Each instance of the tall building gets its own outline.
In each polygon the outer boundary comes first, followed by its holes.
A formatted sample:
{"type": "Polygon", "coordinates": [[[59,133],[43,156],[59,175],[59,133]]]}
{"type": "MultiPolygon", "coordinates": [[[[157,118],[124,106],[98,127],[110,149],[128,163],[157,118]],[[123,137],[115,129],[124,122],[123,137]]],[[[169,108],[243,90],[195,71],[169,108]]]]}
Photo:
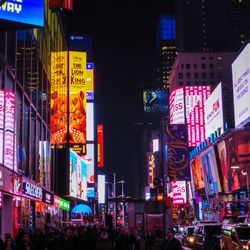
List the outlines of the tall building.
{"type": "Polygon", "coordinates": [[[164,15],[160,17],[160,19],[159,24],[157,32],[157,63],[156,82],[158,86],[164,86],[169,87],[168,84],[168,77],[172,69],[176,54],[176,24],[175,17],[170,15],[164,15]]]}
{"type": "Polygon", "coordinates": [[[237,51],[241,46],[244,43],[250,38],[250,32],[249,28],[250,24],[250,18],[249,14],[250,8],[250,2],[243,0],[234,0],[230,1],[218,0],[176,0],[175,3],[176,23],[177,31],[177,50],[180,51],[190,52],[197,51],[209,52],[214,51],[237,51]]]}

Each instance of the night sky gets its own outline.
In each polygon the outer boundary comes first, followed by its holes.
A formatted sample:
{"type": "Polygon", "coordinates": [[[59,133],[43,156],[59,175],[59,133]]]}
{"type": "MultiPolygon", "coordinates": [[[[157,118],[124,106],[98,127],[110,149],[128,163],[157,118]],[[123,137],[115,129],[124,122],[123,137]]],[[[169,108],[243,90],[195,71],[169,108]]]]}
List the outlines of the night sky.
{"type": "Polygon", "coordinates": [[[75,0],[74,5],[75,11],[67,15],[68,32],[72,34],[89,34],[93,36],[93,55],[95,66],[95,87],[96,117],[97,123],[104,123],[105,157],[105,165],[103,172],[108,174],[109,181],[112,181],[112,175],[115,171],[118,180],[124,179],[127,183],[125,185],[125,190],[126,194],[133,195],[133,174],[135,166],[132,163],[136,154],[135,141],[133,134],[135,130],[134,122],[142,121],[143,106],[140,86],[153,83],[154,65],[156,53],[156,30],[160,15],[174,12],[173,11],[171,0],[153,0],[155,1],[129,0],[125,1],[97,0],[86,1],[82,0],[75,0]]]}

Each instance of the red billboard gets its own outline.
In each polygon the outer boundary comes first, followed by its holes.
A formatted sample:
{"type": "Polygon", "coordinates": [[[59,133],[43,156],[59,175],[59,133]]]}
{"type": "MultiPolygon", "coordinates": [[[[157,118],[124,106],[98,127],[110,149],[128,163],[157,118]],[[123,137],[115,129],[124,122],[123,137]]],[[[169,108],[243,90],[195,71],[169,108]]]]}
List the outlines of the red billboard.
{"type": "Polygon", "coordinates": [[[98,167],[103,167],[104,165],[104,143],[103,130],[103,126],[104,125],[100,124],[98,125],[97,126],[97,142],[98,148],[97,152],[98,152],[97,156],[98,162],[98,167]]]}

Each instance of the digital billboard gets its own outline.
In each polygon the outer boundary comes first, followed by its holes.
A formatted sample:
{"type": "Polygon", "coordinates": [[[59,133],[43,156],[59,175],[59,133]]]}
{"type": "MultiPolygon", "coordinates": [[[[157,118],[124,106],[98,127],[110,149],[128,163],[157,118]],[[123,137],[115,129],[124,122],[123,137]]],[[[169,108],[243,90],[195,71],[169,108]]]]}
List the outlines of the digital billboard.
{"type": "Polygon", "coordinates": [[[9,90],[0,90],[0,164],[2,164],[7,167],[13,170],[15,169],[16,171],[16,148],[15,143],[16,145],[15,136],[16,138],[15,131],[15,96],[13,92],[9,90]]]}
{"type": "Polygon", "coordinates": [[[85,148],[86,142],[86,52],[69,51],[69,142],[76,152],[80,154],[85,154],[86,150],[85,148]]]}
{"type": "Polygon", "coordinates": [[[184,124],[185,122],[185,117],[184,94],[184,88],[179,88],[172,91],[172,92],[169,99],[170,117],[170,124],[184,124]]]}
{"type": "Polygon", "coordinates": [[[105,175],[98,175],[98,203],[100,204],[104,204],[105,202],[105,185],[106,187],[105,180],[105,175]]]}
{"type": "Polygon", "coordinates": [[[169,105],[168,106],[169,98],[169,90],[165,89],[149,89],[144,91],[143,92],[143,96],[144,112],[149,113],[168,113],[169,105]]]}
{"type": "Polygon", "coordinates": [[[92,63],[87,63],[86,66],[86,94],[87,100],[94,100],[94,64],[92,63]]]}
{"type": "Polygon", "coordinates": [[[232,66],[233,89],[234,101],[234,109],[235,123],[235,127],[242,127],[247,123],[250,121],[250,64],[249,60],[250,54],[250,44],[249,42],[240,54],[233,63],[232,66]]]}
{"type": "Polygon", "coordinates": [[[52,52],[51,55],[51,100],[50,111],[51,117],[50,115],[51,144],[63,144],[67,143],[67,135],[68,129],[67,131],[68,121],[67,117],[68,103],[68,64],[67,51],[60,52],[52,52]]]}
{"type": "Polygon", "coordinates": [[[195,147],[199,145],[205,138],[205,131],[204,110],[204,103],[210,94],[210,86],[186,86],[185,89],[185,106],[186,122],[188,129],[188,142],[190,147],[195,147]]]}
{"type": "Polygon", "coordinates": [[[198,191],[199,190],[204,188],[205,187],[204,182],[204,177],[203,175],[201,162],[200,157],[198,154],[190,163],[191,171],[191,176],[193,189],[198,191]]]}
{"type": "Polygon", "coordinates": [[[187,202],[187,194],[186,181],[178,181],[174,180],[173,182],[172,180],[173,197],[173,204],[176,205],[185,205],[187,202]]]}
{"type": "Polygon", "coordinates": [[[216,194],[221,191],[220,179],[219,178],[218,170],[214,148],[215,147],[211,146],[210,147],[201,153],[200,157],[201,161],[203,175],[205,188],[207,196],[208,195],[212,195],[216,194]]]}
{"type": "Polygon", "coordinates": [[[44,26],[44,1],[42,0],[6,0],[5,2],[1,1],[0,3],[0,20],[1,20],[20,23],[35,26],[41,27],[44,26]]]}
{"type": "Polygon", "coordinates": [[[94,183],[95,179],[94,172],[94,161],[95,157],[94,152],[94,144],[88,143],[87,144],[87,151],[86,155],[85,155],[82,157],[84,161],[87,165],[87,182],[90,183],[94,183]]]}
{"type": "Polygon", "coordinates": [[[69,195],[73,197],[81,199],[87,201],[87,165],[84,161],[79,155],[74,152],[74,150],[70,149],[70,180],[69,195]]]}
{"type": "Polygon", "coordinates": [[[207,138],[213,133],[219,129],[220,129],[221,133],[225,132],[224,131],[223,111],[222,92],[222,85],[220,82],[219,84],[214,90],[205,102],[204,104],[205,108],[205,128],[206,134],[205,138],[207,138]]]}
{"type": "Polygon", "coordinates": [[[87,110],[85,111],[87,111],[86,115],[87,119],[86,118],[87,126],[87,131],[86,129],[87,137],[87,141],[94,141],[94,103],[88,103],[86,104],[87,110]]]}
{"type": "Polygon", "coordinates": [[[98,153],[97,157],[98,167],[103,167],[104,165],[104,135],[103,126],[104,125],[100,124],[98,125],[97,126],[97,155],[98,153]]]}

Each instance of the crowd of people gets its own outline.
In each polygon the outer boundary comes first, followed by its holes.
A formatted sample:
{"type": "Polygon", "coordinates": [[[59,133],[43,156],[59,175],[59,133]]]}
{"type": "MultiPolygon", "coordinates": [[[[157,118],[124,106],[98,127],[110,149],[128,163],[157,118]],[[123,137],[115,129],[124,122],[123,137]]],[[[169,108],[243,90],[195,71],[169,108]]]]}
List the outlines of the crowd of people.
{"type": "Polygon", "coordinates": [[[178,250],[182,249],[180,242],[174,238],[174,231],[171,227],[167,231],[167,239],[164,239],[162,230],[157,230],[154,232],[145,232],[135,229],[127,229],[123,228],[117,229],[93,226],[86,227],[80,226],[82,227],[69,227],[61,229],[49,228],[44,232],[38,229],[29,231],[20,230],[16,238],[13,240],[10,234],[6,234],[4,238],[0,237],[0,250],[81,250],[155,250],[178,250]]]}

